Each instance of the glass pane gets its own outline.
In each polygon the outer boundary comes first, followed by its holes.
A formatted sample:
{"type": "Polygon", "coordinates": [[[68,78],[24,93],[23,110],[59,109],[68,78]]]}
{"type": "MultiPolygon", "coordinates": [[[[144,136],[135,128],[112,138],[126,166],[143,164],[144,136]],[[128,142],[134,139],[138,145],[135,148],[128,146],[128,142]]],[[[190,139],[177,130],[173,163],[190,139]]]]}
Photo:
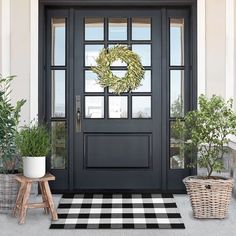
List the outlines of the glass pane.
{"type": "Polygon", "coordinates": [[[63,70],[53,70],[51,74],[52,78],[51,79],[51,100],[52,104],[51,105],[51,113],[52,117],[65,117],[65,71],[63,70]]]}
{"type": "Polygon", "coordinates": [[[151,19],[149,18],[133,18],[132,21],[132,39],[135,40],[150,40],[151,38],[151,19]]]}
{"type": "Polygon", "coordinates": [[[61,18],[57,19],[58,18],[53,18],[51,22],[52,41],[52,47],[51,45],[52,51],[52,56],[51,54],[52,61],[52,65],[62,66],[65,65],[65,48],[66,42],[65,44],[66,36],[66,30],[65,28],[66,22],[65,18],[61,18]]]}
{"type": "Polygon", "coordinates": [[[109,21],[109,40],[127,40],[127,19],[125,18],[110,18],[109,21]]]}
{"type": "Polygon", "coordinates": [[[127,106],[127,96],[109,96],[109,118],[126,118],[128,117],[127,106]]]}
{"type": "Polygon", "coordinates": [[[175,124],[175,122],[171,122],[170,125],[170,168],[173,169],[184,169],[184,163],[185,159],[184,157],[183,142],[184,144],[183,140],[176,131],[175,124]]]}
{"type": "Polygon", "coordinates": [[[142,44],[144,45],[138,44],[133,44],[132,47],[132,51],[136,52],[139,56],[140,56],[141,60],[143,66],[151,66],[151,45],[147,44],[142,44]]]}
{"type": "Polygon", "coordinates": [[[104,38],[104,19],[102,18],[85,18],[85,40],[103,40],[104,38]]]}
{"type": "Polygon", "coordinates": [[[151,118],[151,96],[132,96],[132,118],[151,118]]]}
{"type": "Polygon", "coordinates": [[[102,96],[85,96],[85,117],[88,118],[104,118],[104,97],[102,96]]]}
{"type": "Polygon", "coordinates": [[[182,70],[171,70],[170,75],[170,116],[173,117],[182,117],[184,114],[184,71],[182,70]]]}
{"type": "Polygon", "coordinates": [[[51,133],[52,141],[51,160],[51,169],[64,169],[66,168],[67,152],[66,146],[67,134],[65,126],[65,122],[52,122],[51,125],[51,133]]]}
{"type": "Polygon", "coordinates": [[[98,83],[97,75],[91,71],[87,70],[85,72],[85,92],[104,92],[104,90],[98,83]]]}
{"type": "Polygon", "coordinates": [[[85,45],[85,66],[96,66],[96,59],[98,56],[100,52],[103,48],[105,46],[101,45],[85,45]]]}
{"type": "MultiPolygon", "coordinates": [[[[112,70],[112,73],[120,78],[124,77],[127,71],[125,70],[112,70]]],[[[109,87],[109,92],[111,93],[114,91],[110,88],[109,87]]]]}
{"type": "Polygon", "coordinates": [[[151,72],[150,70],[146,70],[145,73],[144,78],[141,82],[141,85],[135,90],[132,92],[151,92],[151,72]]]}
{"type": "Polygon", "coordinates": [[[184,19],[171,19],[170,22],[170,64],[173,66],[179,66],[184,65],[184,19]]]}

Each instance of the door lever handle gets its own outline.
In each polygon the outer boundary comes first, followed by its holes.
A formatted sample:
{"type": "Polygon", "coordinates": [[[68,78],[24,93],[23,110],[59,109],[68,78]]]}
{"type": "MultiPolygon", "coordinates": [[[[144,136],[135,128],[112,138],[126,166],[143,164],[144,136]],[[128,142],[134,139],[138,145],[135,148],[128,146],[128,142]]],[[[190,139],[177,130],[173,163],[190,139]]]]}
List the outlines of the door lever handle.
{"type": "Polygon", "coordinates": [[[76,132],[81,132],[81,99],[80,95],[76,95],[76,101],[75,103],[76,107],[75,112],[76,110],[76,132]]]}

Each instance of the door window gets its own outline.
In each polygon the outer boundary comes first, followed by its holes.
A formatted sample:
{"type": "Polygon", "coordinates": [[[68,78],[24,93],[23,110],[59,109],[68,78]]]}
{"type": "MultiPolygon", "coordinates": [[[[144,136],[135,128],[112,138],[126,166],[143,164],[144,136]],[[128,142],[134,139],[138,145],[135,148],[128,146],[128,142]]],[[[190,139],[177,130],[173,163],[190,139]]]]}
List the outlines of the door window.
{"type": "MultiPolygon", "coordinates": [[[[124,118],[128,119],[139,118],[144,119],[152,117],[152,86],[152,46],[151,35],[152,27],[151,18],[146,17],[124,18],[92,18],[86,17],[84,20],[85,24],[84,26],[85,30],[84,43],[85,47],[84,52],[84,70],[85,84],[84,89],[85,97],[84,101],[85,113],[84,118],[92,119],[93,118],[124,118]],[[112,89],[106,88],[104,89],[99,86],[96,75],[91,70],[91,66],[96,66],[96,60],[102,48],[110,48],[118,44],[127,45],[131,50],[137,53],[140,57],[145,70],[145,76],[137,90],[124,92],[121,97],[114,96],[112,89]],[[103,94],[103,96],[97,97],[98,93],[103,94]],[[138,96],[141,92],[143,96],[138,96]],[[94,28],[94,34],[91,33],[94,28]]],[[[124,76],[127,71],[127,64],[117,59],[111,66],[113,74],[121,78],[124,76]]]]}

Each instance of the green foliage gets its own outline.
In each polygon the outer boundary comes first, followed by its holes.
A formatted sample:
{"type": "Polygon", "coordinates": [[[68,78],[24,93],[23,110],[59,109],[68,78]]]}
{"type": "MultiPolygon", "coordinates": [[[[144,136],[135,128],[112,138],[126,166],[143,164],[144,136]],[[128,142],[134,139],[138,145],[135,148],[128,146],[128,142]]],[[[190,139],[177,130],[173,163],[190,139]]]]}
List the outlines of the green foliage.
{"type": "Polygon", "coordinates": [[[5,173],[9,173],[7,172],[13,173],[16,167],[16,164],[18,160],[17,155],[17,151],[15,143],[15,139],[17,134],[17,127],[19,123],[20,116],[20,112],[22,107],[27,100],[21,100],[17,101],[15,107],[11,102],[10,98],[11,92],[10,85],[11,81],[15,78],[15,76],[11,76],[4,78],[0,77],[0,165],[1,167],[0,172],[5,173]]]}
{"type": "Polygon", "coordinates": [[[51,148],[51,144],[50,135],[46,126],[42,125],[34,125],[30,126],[26,126],[22,128],[17,136],[16,141],[16,145],[19,151],[21,156],[36,157],[43,156],[47,156],[51,148]]]}
{"type": "Polygon", "coordinates": [[[236,114],[232,108],[233,100],[224,101],[221,97],[214,95],[208,100],[203,94],[199,98],[199,109],[189,112],[185,115],[184,120],[178,119],[175,126],[175,130],[179,133],[180,137],[184,137],[184,150],[191,152],[198,152],[198,157],[196,161],[192,159],[191,166],[199,165],[201,167],[207,168],[208,173],[208,177],[215,171],[220,172],[223,167],[223,163],[222,159],[227,150],[224,146],[228,144],[230,135],[236,135],[236,114]]]}
{"type": "Polygon", "coordinates": [[[184,104],[182,99],[181,96],[178,96],[178,97],[173,103],[171,107],[171,116],[174,117],[182,117],[183,115],[183,110],[184,110],[183,108],[184,104]]]}
{"type": "Polygon", "coordinates": [[[98,76],[98,82],[103,88],[108,87],[112,89],[114,93],[118,94],[129,91],[134,90],[139,87],[144,76],[144,69],[141,62],[140,57],[135,53],[129,50],[127,46],[117,45],[112,48],[107,49],[103,49],[100,53],[97,59],[96,58],[97,66],[90,67],[98,76]],[[124,77],[121,78],[113,74],[110,67],[113,62],[118,61],[116,60],[120,60],[127,64],[127,71],[124,77]]]}

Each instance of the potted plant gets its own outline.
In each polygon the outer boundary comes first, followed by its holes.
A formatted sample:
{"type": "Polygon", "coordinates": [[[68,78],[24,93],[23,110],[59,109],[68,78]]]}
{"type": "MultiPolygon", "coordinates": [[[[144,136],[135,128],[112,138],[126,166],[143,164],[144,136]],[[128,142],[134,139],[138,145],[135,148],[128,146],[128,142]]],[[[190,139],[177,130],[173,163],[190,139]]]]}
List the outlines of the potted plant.
{"type": "Polygon", "coordinates": [[[20,154],[23,159],[23,170],[24,176],[31,178],[39,178],[45,176],[46,166],[46,161],[45,159],[49,152],[51,147],[50,135],[46,126],[37,124],[26,126],[20,130],[18,135],[16,139],[16,144],[20,154]]]}
{"type": "Polygon", "coordinates": [[[232,108],[233,100],[224,101],[221,97],[214,95],[209,99],[202,94],[199,98],[199,109],[189,112],[185,115],[183,120],[178,119],[175,126],[176,131],[179,133],[179,137],[183,138],[181,147],[182,146],[185,152],[189,154],[190,160],[190,167],[195,167],[206,168],[207,172],[207,176],[190,176],[184,179],[183,181],[186,186],[187,192],[190,197],[194,217],[199,218],[225,218],[228,212],[229,203],[231,198],[233,182],[232,178],[226,178],[218,176],[213,176],[213,172],[220,172],[224,168],[223,163],[223,158],[228,149],[226,147],[230,140],[230,135],[236,135],[236,115],[232,108]],[[191,158],[195,156],[196,158],[191,158]]]}
{"type": "Polygon", "coordinates": [[[19,155],[18,157],[15,141],[17,133],[17,128],[19,123],[20,117],[20,112],[22,107],[26,101],[22,99],[16,102],[16,105],[12,105],[10,98],[11,94],[10,84],[15,76],[10,76],[6,78],[2,78],[0,75],[0,213],[7,213],[11,211],[14,206],[19,187],[18,182],[14,179],[15,175],[18,171],[19,165],[19,155]]]}

